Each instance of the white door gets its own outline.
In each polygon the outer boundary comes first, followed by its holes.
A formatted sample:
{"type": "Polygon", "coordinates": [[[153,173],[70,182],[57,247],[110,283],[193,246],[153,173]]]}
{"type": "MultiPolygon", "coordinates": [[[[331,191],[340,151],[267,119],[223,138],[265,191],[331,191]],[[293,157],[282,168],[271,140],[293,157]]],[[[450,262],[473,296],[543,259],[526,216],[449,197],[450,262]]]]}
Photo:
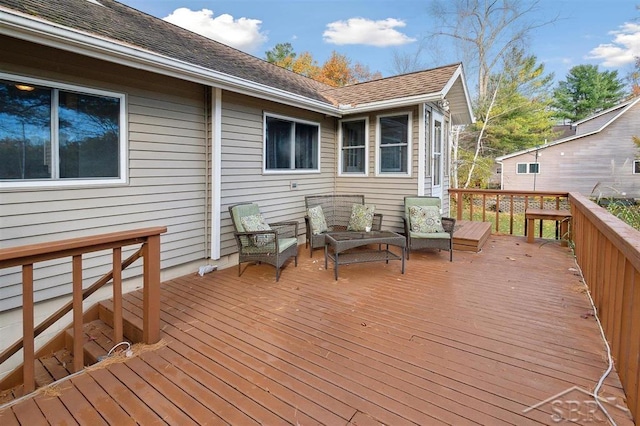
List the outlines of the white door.
{"type": "Polygon", "coordinates": [[[443,116],[434,111],[433,116],[433,127],[430,133],[432,136],[431,147],[432,159],[431,157],[432,165],[432,177],[432,196],[442,198],[443,170],[444,172],[443,162],[444,134],[445,136],[443,116]]]}

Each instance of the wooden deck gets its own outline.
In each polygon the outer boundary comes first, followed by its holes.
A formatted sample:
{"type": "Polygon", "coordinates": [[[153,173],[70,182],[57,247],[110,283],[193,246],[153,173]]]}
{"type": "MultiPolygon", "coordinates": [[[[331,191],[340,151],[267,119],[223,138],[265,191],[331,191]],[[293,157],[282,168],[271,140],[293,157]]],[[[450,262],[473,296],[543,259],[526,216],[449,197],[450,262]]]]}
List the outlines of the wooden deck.
{"type": "MultiPolygon", "coordinates": [[[[605,348],[569,251],[558,243],[528,245],[524,237],[492,236],[480,253],[458,252],[451,264],[446,253],[415,251],[402,276],[399,262],[348,265],[341,268],[339,280],[335,281],[332,270],[325,270],[322,256],[299,256],[299,267],[287,263],[277,284],[273,266],[251,264],[239,279],[235,267],[201,276],[194,273],[162,284],[162,337],[166,345],[122,362],[84,371],[45,391],[0,409],[0,425],[21,424],[175,424],[422,425],[452,424],[521,425],[557,424],[557,412],[577,416],[557,401],[589,399],[573,386],[591,391],[606,368],[605,348]],[[567,390],[566,398],[555,396],[567,390]]],[[[624,407],[624,396],[615,370],[606,380],[603,394],[624,407]]],[[[141,293],[135,292],[126,297],[125,307],[130,315],[141,317],[141,293]]],[[[609,402],[608,409],[619,425],[633,424],[622,409],[609,402]]],[[[592,416],[583,415],[576,424],[603,424],[604,415],[598,411],[592,416]]]]}

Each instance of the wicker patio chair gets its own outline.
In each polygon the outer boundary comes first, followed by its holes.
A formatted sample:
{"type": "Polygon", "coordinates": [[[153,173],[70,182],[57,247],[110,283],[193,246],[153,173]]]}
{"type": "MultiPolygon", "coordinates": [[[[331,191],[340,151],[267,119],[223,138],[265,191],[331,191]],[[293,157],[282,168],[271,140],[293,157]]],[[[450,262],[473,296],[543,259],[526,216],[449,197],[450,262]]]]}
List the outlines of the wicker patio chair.
{"type": "Polygon", "coordinates": [[[453,235],[456,219],[440,216],[441,199],[437,197],[417,196],[408,196],[404,198],[404,204],[405,214],[403,218],[405,231],[405,235],[407,239],[407,259],[409,259],[411,250],[429,248],[449,251],[450,262],[452,261],[453,245],[453,235]],[[419,208],[412,211],[416,214],[411,215],[411,206],[419,208]],[[421,207],[425,207],[425,209],[418,209],[421,207]],[[414,220],[412,224],[412,216],[414,220]],[[437,223],[440,222],[441,226],[437,223]]]}
{"type": "MultiPolygon", "coordinates": [[[[313,230],[309,216],[305,215],[306,233],[306,244],[310,250],[310,257],[313,257],[313,250],[317,248],[323,248],[325,244],[325,236],[327,232],[346,231],[352,211],[353,204],[365,204],[365,199],[364,195],[354,195],[343,194],[339,195],[313,195],[305,196],[305,207],[307,212],[311,208],[321,206],[327,226],[326,230],[318,233],[313,230]]],[[[383,214],[375,213],[372,225],[372,230],[377,231],[381,230],[381,226],[383,218],[383,214]]]]}
{"type": "Polygon", "coordinates": [[[238,277],[242,274],[241,264],[247,262],[267,263],[276,267],[276,281],[279,281],[280,270],[284,263],[293,256],[295,260],[295,264],[297,268],[298,245],[297,247],[298,222],[280,222],[267,224],[263,222],[260,226],[254,226],[255,219],[261,216],[258,205],[254,203],[244,203],[230,206],[229,210],[235,230],[234,235],[237,245],[239,255],[238,268],[238,277]],[[251,230],[246,228],[257,228],[251,230]]]}

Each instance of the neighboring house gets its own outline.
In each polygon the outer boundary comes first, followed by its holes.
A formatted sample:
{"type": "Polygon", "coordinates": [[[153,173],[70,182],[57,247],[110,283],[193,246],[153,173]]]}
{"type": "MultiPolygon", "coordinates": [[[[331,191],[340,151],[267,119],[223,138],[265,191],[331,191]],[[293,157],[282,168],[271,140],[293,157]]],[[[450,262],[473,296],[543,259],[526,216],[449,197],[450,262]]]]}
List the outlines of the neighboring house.
{"type": "Polygon", "coordinates": [[[640,198],[640,149],[634,142],[634,136],[640,137],[640,98],[634,98],[607,110],[572,124],[573,134],[541,146],[496,158],[501,167],[501,189],[508,190],[568,191],[581,193],[585,196],[627,198],[640,198]]]}
{"type": "MultiPolygon", "coordinates": [[[[238,262],[227,206],[240,202],[257,202],[268,221],[297,220],[302,226],[306,194],[360,193],[384,215],[383,228],[401,231],[402,200],[405,195],[438,195],[447,205],[449,129],[453,125],[471,123],[472,115],[462,66],[457,64],[335,89],[110,0],[0,0],[0,244],[1,248],[152,226],[168,226],[168,232],[161,237],[162,280],[192,272],[211,258],[221,268],[238,262]]],[[[36,302],[70,294],[70,262],[49,262],[36,270],[36,302]]],[[[0,271],[0,313],[21,306],[20,272],[14,268],[0,271]]],[[[85,284],[91,283],[111,268],[109,254],[86,256],[85,284]]],[[[125,270],[127,279],[140,275],[140,266],[125,270]]]]}

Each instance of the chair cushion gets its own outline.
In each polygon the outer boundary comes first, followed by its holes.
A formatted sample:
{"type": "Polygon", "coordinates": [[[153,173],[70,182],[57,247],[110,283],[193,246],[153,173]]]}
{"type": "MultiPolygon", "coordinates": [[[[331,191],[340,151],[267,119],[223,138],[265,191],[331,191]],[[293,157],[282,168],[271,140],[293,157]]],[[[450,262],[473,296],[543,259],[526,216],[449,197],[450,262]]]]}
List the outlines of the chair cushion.
{"type": "MultiPolygon", "coordinates": [[[[246,232],[261,231],[271,230],[270,226],[265,222],[261,214],[256,214],[242,217],[241,222],[246,232]]],[[[253,240],[254,244],[259,247],[264,246],[274,240],[274,235],[254,235],[253,240]]]]}
{"type": "Polygon", "coordinates": [[[327,232],[328,229],[324,214],[321,206],[319,205],[308,209],[308,215],[310,220],[311,226],[312,234],[317,235],[322,233],[327,232]]]}
{"type": "Polygon", "coordinates": [[[366,231],[368,227],[369,231],[372,225],[375,209],[375,205],[357,204],[353,204],[351,214],[347,228],[348,231],[366,231]]]}
{"type": "Polygon", "coordinates": [[[410,228],[412,232],[427,234],[434,233],[446,233],[441,222],[441,218],[439,208],[435,206],[412,206],[409,208],[410,228]]]}

